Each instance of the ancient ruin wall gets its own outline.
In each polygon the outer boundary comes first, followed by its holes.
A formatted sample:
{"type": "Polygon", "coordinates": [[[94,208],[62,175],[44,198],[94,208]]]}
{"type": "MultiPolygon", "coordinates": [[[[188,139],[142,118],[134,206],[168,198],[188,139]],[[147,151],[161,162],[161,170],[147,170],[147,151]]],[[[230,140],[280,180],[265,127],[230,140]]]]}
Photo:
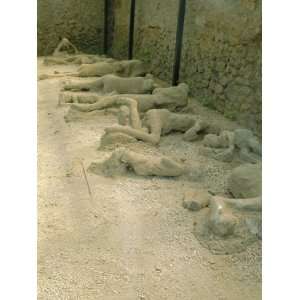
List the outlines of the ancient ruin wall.
{"type": "Polygon", "coordinates": [[[103,13],[104,5],[104,0],[38,0],[38,55],[47,55],[52,53],[59,41],[60,37],[67,37],[70,41],[76,45],[79,50],[90,53],[102,53],[103,49],[103,27],[104,17],[103,13]]]}
{"type": "MultiPolygon", "coordinates": [[[[180,80],[186,82],[190,85],[192,94],[202,103],[221,112],[230,119],[236,120],[260,134],[261,128],[261,5],[260,0],[188,0],[187,6],[184,35],[184,44],[182,52],[182,63],[180,80]]],[[[152,0],[150,1],[136,1],[136,21],[134,57],[142,59],[148,63],[153,73],[163,79],[171,82],[174,57],[176,26],[178,7],[178,0],[152,0]]],[[[114,0],[114,12],[115,22],[111,53],[118,58],[127,56],[129,5],[129,0],[114,0]]]]}
{"type": "Polygon", "coordinates": [[[109,23],[114,25],[109,31],[110,43],[111,49],[109,49],[109,54],[115,58],[122,59],[127,58],[128,54],[128,38],[129,26],[128,28],[129,20],[130,4],[130,0],[112,0],[110,3],[110,12],[113,14],[112,19],[114,20],[109,23]]]}

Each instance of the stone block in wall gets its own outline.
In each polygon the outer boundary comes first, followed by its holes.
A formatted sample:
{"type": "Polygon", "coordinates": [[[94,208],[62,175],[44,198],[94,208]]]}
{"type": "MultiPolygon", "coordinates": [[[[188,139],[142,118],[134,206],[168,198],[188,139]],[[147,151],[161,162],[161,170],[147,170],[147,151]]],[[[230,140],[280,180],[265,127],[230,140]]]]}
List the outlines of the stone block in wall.
{"type": "MultiPolygon", "coordinates": [[[[221,112],[226,116],[236,120],[245,126],[260,131],[261,125],[261,0],[218,1],[191,0],[187,2],[180,76],[180,81],[188,83],[190,87],[191,95],[197,98],[202,103],[221,112]]],[[[164,80],[171,82],[174,61],[174,57],[177,17],[178,1],[172,0],[154,0],[150,1],[137,1],[136,6],[134,57],[143,60],[148,64],[150,72],[164,80]]],[[[129,0],[115,0],[114,15],[116,22],[114,26],[114,41],[112,45],[112,52],[116,57],[121,58],[127,55],[128,39],[129,0]]]]}
{"type": "Polygon", "coordinates": [[[103,50],[103,34],[104,0],[88,0],[84,1],[76,0],[66,0],[62,1],[54,0],[38,0],[38,25],[38,55],[47,55],[51,54],[62,37],[66,37],[76,45],[79,50],[89,53],[97,53],[102,54],[103,50]]]}

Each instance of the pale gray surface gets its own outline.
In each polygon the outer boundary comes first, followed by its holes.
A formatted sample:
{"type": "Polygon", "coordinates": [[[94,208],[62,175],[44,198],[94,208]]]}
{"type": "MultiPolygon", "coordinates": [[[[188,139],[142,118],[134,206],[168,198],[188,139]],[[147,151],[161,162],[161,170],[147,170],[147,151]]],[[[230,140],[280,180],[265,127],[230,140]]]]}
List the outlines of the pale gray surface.
{"type": "MultiPolygon", "coordinates": [[[[86,168],[93,161],[109,154],[96,150],[105,127],[117,122],[116,117],[109,115],[98,116],[82,122],[65,123],[63,117],[67,107],[57,108],[59,85],[59,79],[39,81],[38,114],[38,166],[39,170],[38,185],[39,230],[38,243],[38,285],[39,299],[126,300],[141,299],[154,300],[158,299],[171,300],[252,300],[261,299],[261,267],[260,242],[255,243],[243,253],[225,256],[215,256],[201,246],[192,234],[193,222],[198,220],[199,216],[182,208],[182,196],[185,188],[209,188],[221,192],[225,191],[226,179],[232,169],[231,165],[214,161],[198,155],[199,142],[189,143],[182,141],[182,135],[178,134],[163,137],[159,149],[163,153],[185,158],[198,167],[199,173],[196,181],[181,181],[152,178],[121,177],[113,179],[91,174],[87,175],[94,196],[91,201],[79,161],[81,157],[86,168]]],[[[40,66],[41,73],[49,73],[55,70],[72,71],[72,67],[48,67],[40,66]]],[[[226,121],[213,112],[206,112],[207,117],[219,118],[221,123],[226,121]]],[[[158,151],[147,147],[148,152],[158,151]]]]}

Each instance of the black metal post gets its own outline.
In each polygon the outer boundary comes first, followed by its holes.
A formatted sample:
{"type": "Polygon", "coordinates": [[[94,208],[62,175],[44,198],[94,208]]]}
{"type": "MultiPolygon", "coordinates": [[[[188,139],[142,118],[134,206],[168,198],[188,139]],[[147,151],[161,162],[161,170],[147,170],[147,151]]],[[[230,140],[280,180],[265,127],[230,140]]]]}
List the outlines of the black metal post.
{"type": "Polygon", "coordinates": [[[132,59],[133,57],[133,51],[134,35],[134,31],[135,13],[135,0],[131,0],[130,16],[129,25],[129,38],[128,55],[128,59],[132,59]]]}
{"type": "Polygon", "coordinates": [[[176,38],[175,53],[175,59],[174,63],[173,74],[172,85],[174,86],[178,84],[180,68],[181,55],[182,45],[183,36],[184,24],[185,14],[186,4],[186,0],[179,0],[179,7],[178,11],[177,28],[176,38]]]}
{"type": "Polygon", "coordinates": [[[109,7],[109,0],[105,0],[104,3],[104,39],[103,48],[104,54],[107,54],[108,50],[108,25],[109,7]]]}

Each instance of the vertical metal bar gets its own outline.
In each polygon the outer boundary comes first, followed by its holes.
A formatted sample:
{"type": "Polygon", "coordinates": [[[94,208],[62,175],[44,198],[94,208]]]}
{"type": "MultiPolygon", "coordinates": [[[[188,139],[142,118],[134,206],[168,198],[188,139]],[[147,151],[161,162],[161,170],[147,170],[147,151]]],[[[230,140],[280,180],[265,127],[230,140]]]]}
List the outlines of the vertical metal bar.
{"type": "Polygon", "coordinates": [[[131,0],[130,14],[129,27],[129,37],[128,54],[128,59],[132,59],[133,57],[133,52],[134,34],[135,10],[135,0],[131,0]]]}
{"type": "Polygon", "coordinates": [[[107,54],[108,50],[108,28],[109,4],[109,0],[105,0],[104,3],[104,39],[103,48],[104,54],[107,54]]]}
{"type": "Polygon", "coordinates": [[[181,56],[182,44],[183,36],[184,24],[185,14],[186,4],[186,0],[179,0],[179,7],[178,11],[177,28],[176,38],[175,53],[175,58],[173,70],[173,74],[172,85],[174,86],[178,84],[180,69],[181,56]]]}

